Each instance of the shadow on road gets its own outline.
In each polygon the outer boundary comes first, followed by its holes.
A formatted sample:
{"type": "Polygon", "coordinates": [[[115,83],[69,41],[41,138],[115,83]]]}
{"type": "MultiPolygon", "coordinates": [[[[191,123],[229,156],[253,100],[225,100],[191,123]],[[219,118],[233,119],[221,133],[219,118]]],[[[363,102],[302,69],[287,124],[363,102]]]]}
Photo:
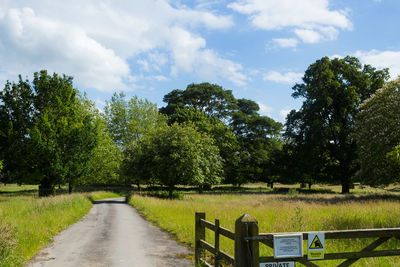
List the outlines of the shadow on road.
{"type": "Polygon", "coordinates": [[[113,199],[105,199],[94,201],[93,204],[122,204],[126,204],[124,196],[123,198],[113,199]]]}

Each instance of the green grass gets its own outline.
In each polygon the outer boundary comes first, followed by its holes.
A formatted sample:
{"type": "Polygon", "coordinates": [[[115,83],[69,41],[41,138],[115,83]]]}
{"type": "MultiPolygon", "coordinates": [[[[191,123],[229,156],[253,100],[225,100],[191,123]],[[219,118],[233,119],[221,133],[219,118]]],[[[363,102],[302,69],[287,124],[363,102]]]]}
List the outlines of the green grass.
{"type": "MultiPolygon", "coordinates": [[[[259,229],[261,233],[272,233],[316,231],[396,227],[400,227],[400,207],[399,196],[392,194],[378,195],[374,194],[370,195],[365,194],[345,196],[337,194],[320,194],[314,195],[296,194],[292,195],[250,194],[230,194],[228,195],[186,195],[183,200],[167,200],[138,196],[133,196],[129,202],[150,220],[175,235],[177,239],[193,248],[194,236],[194,215],[196,211],[206,212],[207,220],[213,222],[215,218],[220,219],[221,226],[233,230],[236,219],[245,213],[249,213],[259,221],[259,229]]],[[[350,241],[326,240],[326,252],[358,251],[367,245],[373,240],[364,240],[357,239],[350,241]]],[[[400,257],[387,257],[361,260],[354,266],[400,266],[400,257]]],[[[220,247],[233,256],[234,245],[233,241],[222,237],[220,247]]],[[[381,246],[380,248],[400,248],[400,241],[395,240],[381,246]]],[[[261,255],[272,255],[272,250],[261,244],[261,255]]],[[[324,261],[321,266],[336,266],[339,261],[324,261]]],[[[213,232],[207,230],[206,239],[213,245],[213,232]]]]}
{"type": "Polygon", "coordinates": [[[66,229],[70,225],[76,222],[86,214],[87,214],[92,205],[91,201],[112,197],[119,197],[118,194],[105,192],[95,192],[91,193],[87,193],[67,195],[61,195],[53,197],[43,198],[38,198],[35,196],[20,196],[5,194],[0,194],[0,266],[20,266],[27,261],[33,256],[44,246],[51,241],[52,237],[62,230],[66,229]]]}

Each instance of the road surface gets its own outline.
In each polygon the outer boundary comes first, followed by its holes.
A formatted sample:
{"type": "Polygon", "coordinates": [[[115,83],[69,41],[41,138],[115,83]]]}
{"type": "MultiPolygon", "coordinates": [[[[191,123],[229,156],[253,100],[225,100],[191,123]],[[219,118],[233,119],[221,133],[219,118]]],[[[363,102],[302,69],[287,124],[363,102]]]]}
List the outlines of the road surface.
{"type": "Polygon", "coordinates": [[[26,266],[33,267],[62,267],[67,266],[80,267],[127,266],[131,267],[164,266],[184,267],[193,266],[192,260],[184,258],[192,252],[171,239],[169,235],[150,224],[139,215],[136,210],[124,203],[124,198],[115,198],[102,200],[95,203],[89,213],[80,221],[54,237],[54,241],[37,254],[26,266]]]}

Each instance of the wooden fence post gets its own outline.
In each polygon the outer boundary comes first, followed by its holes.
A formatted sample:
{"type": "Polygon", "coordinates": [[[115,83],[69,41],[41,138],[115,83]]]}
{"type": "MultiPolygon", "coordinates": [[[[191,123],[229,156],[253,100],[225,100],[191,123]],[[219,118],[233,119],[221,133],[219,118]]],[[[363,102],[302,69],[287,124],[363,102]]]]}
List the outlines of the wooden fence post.
{"type": "Polygon", "coordinates": [[[256,219],[249,214],[244,214],[236,220],[235,225],[235,262],[234,267],[259,267],[259,242],[256,240],[251,240],[247,241],[243,238],[258,236],[259,231],[258,227],[258,223],[256,219]]]}
{"type": "Polygon", "coordinates": [[[219,227],[220,227],[219,220],[220,219],[215,219],[215,235],[214,240],[215,254],[215,260],[214,267],[220,267],[219,243],[220,243],[219,232],[220,232],[219,227]]]}
{"type": "Polygon", "coordinates": [[[200,259],[204,256],[203,249],[201,249],[199,239],[205,240],[205,227],[201,226],[200,221],[202,219],[206,220],[205,219],[205,213],[203,212],[196,212],[195,215],[195,266],[200,266],[200,259]]]}

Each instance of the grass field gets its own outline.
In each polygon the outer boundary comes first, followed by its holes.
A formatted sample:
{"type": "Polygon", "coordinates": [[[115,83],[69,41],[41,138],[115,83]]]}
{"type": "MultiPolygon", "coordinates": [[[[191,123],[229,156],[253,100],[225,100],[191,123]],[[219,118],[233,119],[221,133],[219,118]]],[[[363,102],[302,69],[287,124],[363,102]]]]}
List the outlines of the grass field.
{"type": "MultiPolygon", "coordinates": [[[[400,227],[400,196],[394,193],[372,194],[367,190],[374,192],[375,189],[360,189],[360,193],[347,196],[336,194],[299,194],[292,191],[292,195],[274,194],[236,194],[204,195],[186,194],[183,200],[166,200],[149,197],[135,196],[129,202],[151,221],[175,235],[179,241],[193,247],[194,237],[194,215],[196,211],[206,212],[207,220],[214,222],[215,217],[220,219],[221,226],[234,231],[234,221],[244,213],[249,213],[258,220],[260,233],[298,232],[354,229],[400,227]]],[[[354,240],[350,241],[326,241],[326,252],[358,251],[373,240],[354,240]]],[[[387,257],[360,260],[353,266],[400,266],[400,257],[387,257]]],[[[234,247],[233,241],[221,238],[221,248],[232,256],[234,247]]],[[[380,248],[400,248],[400,241],[395,240],[381,246],[380,248]]],[[[261,255],[272,255],[272,251],[261,245],[261,255]]],[[[213,244],[213,235],[212,231],[207,231],[206,240],[213,244]]],[[[340,262],[324,261],[321,266],[335,266],[340,262]]]]}
{"type": "Polygon", "coordinates": [[[20,266],[31,258],[59,232],[80,219],[89,211],[92,205],[90,200],[112,197],[118,197],[118,194],[106,192],[96,192],[83,194],[61,195],[53,197],[43,198],[37,198],[37,187],[33,186],[27,186],[21,187],[13,185],[0,186],[0,266],[20,266]]]}

